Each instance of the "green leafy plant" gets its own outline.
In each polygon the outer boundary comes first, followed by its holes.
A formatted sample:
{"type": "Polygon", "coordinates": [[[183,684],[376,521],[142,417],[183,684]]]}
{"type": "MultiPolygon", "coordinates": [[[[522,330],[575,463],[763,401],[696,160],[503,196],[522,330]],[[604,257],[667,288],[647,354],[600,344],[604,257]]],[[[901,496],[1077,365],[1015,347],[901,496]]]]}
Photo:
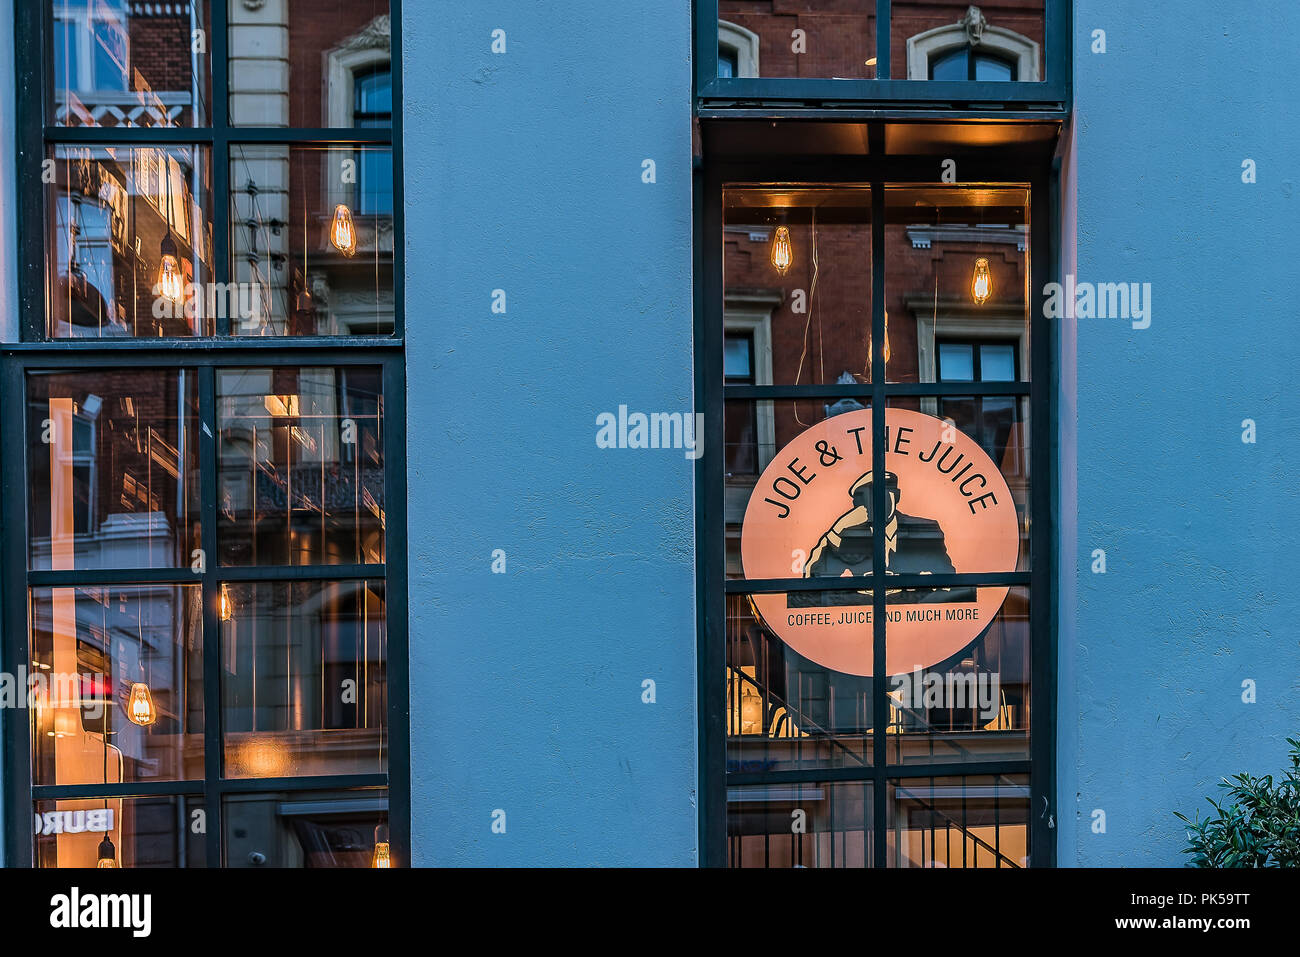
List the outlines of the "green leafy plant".
{"type": "Polygon", "coordinates": [[[1291,767],[1276,784],[1272,775],[1257,778],[1245,773],[1221,781],[1219,786],[1228,793],[1221,801],[1206,797],[1215,813],[1202,822],[1199,811],[1193,820],[1178,812],[1174,815],[1187,826],[1185,854],[1190,855],[1189,866],[1205,868],[1274,867],[1300,867],[1300,740],[1287,738],[1291,767]]]}

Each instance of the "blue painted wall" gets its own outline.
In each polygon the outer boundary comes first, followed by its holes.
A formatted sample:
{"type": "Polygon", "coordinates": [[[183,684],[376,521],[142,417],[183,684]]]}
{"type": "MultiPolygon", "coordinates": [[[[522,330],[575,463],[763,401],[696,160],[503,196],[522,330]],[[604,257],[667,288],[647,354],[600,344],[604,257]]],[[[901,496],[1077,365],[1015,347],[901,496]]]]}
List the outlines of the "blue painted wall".
{"type": "Polygon", "coordinates": [[[408,436],[413,850],[417,865],[647,864],[692,865],[697,850],[693,467],[682,450],[601,450],[596,445],[596,416],[603,411],[688,412],[692,406],[691,150],[690,11],[688,0],[473,3],[426,0],[404,4],[404,148],[407,221],[408,436]],[[506,31],[506,54],[491,53],[494,29],[506,31]],[[490,572],[495,549],[505,551],[507,574],[490,572]],[[495,289],[505,290],[506,315],[490,310],[495,289]],[[656,704],[642,703],[643,680],[656,682],[656,704]],[[644,159],[654,159],[657,183],[642,183],[644,159]],[[490,829],[496,809],[506,811],[506,834],[490,829]]]}
{"type": "MultiPolygon", "coordinates": [[[[407,210],[412,726],[414,851],[417,864],[692,863],[696,860],[693,543],[690,464],[679,451],[598,450],[594,418],[623,404],[640,411],[691,409],[689,3],[519,3],[481,10],[444,0],[407,7],[404,76],[407,210]],[[492,29],[506,30],[507,53],[491,53],[492,29]],[[506,290],[506,315],[491,313],[492,290],[506,290]],[[493,549],[505,550],[507,574],[491,574],[493,549]],[[657,704],[640,701],[645,678],[656,681],[657,704]],[[641,182],[645,158],[656,161],[656,184],[641,182]],[[491,832],[495,809],[506,811],[506,834],[491,832]]],[[[1171,811],[1195,809],[1223,774],[1280,769],[1287,735],[1300,732],[1293,541],[1299,494],[1288,467],[1300,429],[1288,395],[1295,354],[1300,131],[1279,119],[1300,94],[1289,45],[1300,15],[1292,3],[1264,2],[1248,18],[1231,8],[1084,0],[1076,2],[1077,276],[1088,282],[1151,282],[1153,323],[1140,331],[1118,318],[1064,324],[1062,538],[1059,854],[1061,865],[1178,864],[1182,833],[1171,811]],[[1107,53],[1090,53],[1092,30],[1106,29],[1107,53]],[[1258,183],[1240,182],[1244,158],[1257,162],[1258,183]],[[1091,572],[1094,548],[1106,549],[1106,574],[1091,572]],[[1256,421],[1257,443],[1241,442],[1244,418],[1256,421]],[[1257,682],[1257,703],[1242,703],[1244,680],[1257,682]],[[1106,832],[1093,833],[1093,810],[1106,812],[1106,832]]]]}
{"type": "Polygon", "coordinates": [[[1150,329],[1113,319],[1078,320],[1078,532],[1075,556],[1078,628],[1063,637],[1061,864],[1166,865],[1179,863],[1182,830],[1171,811],[1195,809],[1220,777],[1239,771],[1278,772],[1286,760],[1284,736],[1300,734],[1300,594],[1295,583],[1300,495],[1295,469],[1300,420],[1292,394],[1298,359],[1300,128],[1289,119],[1300,94],[1294,47],[1300,10],[1291,0],[1263,0],[1254,4],[1155,4],[1122,0],[1076,0],[1078,271],[1082,280],[1152,282],[1154,309],[1150,329]],[[1258,183],[1242,184],[1242,162],[1250,157],[1258,166],[1258,183]],[[1090,572],[1094,548],[1106,549],[1107,574],[1090,572]],[[1090,53],[1092,30],[1106,30],[1107,53],[1090,53]],[[1243,680],[1257,682],[1257,703],[1242,703],[1243,680]],[[1244,445],[1242,421],[1257,423],[1258,441],[1244,445]],[[1093,809],[1106,813],[1106,833],[1091,831],[1093,809]]]}

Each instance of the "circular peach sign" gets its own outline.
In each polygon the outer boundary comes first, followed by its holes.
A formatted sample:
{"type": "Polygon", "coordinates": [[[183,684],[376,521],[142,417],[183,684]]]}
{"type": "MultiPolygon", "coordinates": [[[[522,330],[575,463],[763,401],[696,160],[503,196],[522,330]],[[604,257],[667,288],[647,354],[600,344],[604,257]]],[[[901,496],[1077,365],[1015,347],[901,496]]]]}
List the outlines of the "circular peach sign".
{"type": "MultiPolygon", "coordinates": [[[[781,450],[763,472],[748,502],[741,533],[741,557],[746,578],[835,577],[845,580],[846,590],[753,595],[751,602],[768,627],[796,652],[832,670],[865,676],[873,674],[873,611],[871,585],[851,581],[871,573],[873,555],[871,411],[865,408],[834,416],[809,428],[781,450]]],[[[885,576],[1015,571],[1020,549],[1016,505],[997,465],[974,440],[943,420],[911,410],[892,408],[885,411],[885,576]]],[[[887,674],[898,674],[933,665],[961,651],[988,626],[1008,595],[1008,586],[890,588],[886,581],[887,674]]]]}

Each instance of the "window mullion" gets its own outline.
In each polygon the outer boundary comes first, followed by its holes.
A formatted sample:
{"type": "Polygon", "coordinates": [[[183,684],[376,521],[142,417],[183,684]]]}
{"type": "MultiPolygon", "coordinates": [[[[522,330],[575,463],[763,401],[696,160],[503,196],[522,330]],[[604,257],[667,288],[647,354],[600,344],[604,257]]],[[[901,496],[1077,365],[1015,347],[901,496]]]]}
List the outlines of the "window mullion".
{"type": "Polygon", "coordinates": [[[884,569],[885,565],[885,526],[878,518],[886,513],[885,450],[885,389],[886,369],[883,351],[885,329],[885,200],[883,183],[876,181],[871,184],[871,237],[872,318],[871,355],[872,419],[872,471],[876,479],[872,484],[872,547],[873,667],[872,671],[873,755],[874,782],[872,793],[874,811],[873,848],[874,866],[882,868],[887,866],[885,819],[887,811],[885,769],[887,750],[885,731],[889,718],[887,697],[884,569]]]}
{"type": "Polygon", "coordinates": [[[222,867],[221,795],[217,787],[222,771],[222,738],[220,621],[218,613],[217,488],[217,459],[215,371],[211,365],[199,368],[200,426],[198,432],[200,455],[200,489],[201,545],[203,556],[203,607],[204,715],[205,838],[207,867],[222,867]]]}
{"type": "Polygon", "coordinates": [[[890,40],[891,22],[891,0],[877,0],[876,29],[876,59],[877,63],[875,73],[877,79],[888,79],[891,75],[891,44],[890,40]]]}
{"type": "MultiPolygon", "coordinates": [[[[3,529],[3,562],[5,660],[9,671],[14,672],[30,663],[27,583],[26,520],[25,416],[19,415],[8,419],[0,430],[4,453],[0,457],[4,488],[23,491],[10,497],[3,529]]],[[[4,779],[7,814],[5,824],[7,863],[33,864],[33,836],[29,813],[17,813],[20,808],[32,809],[30,712],[25,708],[10,710],[4,723],[4,779]]],[[[10,361],[0,371],[0,407],[12,410],[26,410],[24,370],[19,363],[10,361]]]]}

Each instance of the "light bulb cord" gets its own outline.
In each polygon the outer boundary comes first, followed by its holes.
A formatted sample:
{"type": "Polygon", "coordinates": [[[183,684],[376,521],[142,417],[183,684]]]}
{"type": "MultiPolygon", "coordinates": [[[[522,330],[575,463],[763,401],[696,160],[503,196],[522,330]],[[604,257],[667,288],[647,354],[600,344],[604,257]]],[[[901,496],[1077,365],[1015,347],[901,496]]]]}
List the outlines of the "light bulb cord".
{"type": "Polygon", "coordinates": [[[166,238],[170,240],[172,233],[172,223],[173,217],[172,194],[170,186],[170,173],[171,157],[167,150],[162,150],[165,177],[165,186],[167,207],[166,220],[166,238]]]}
{"type": "MultiPolygon", "coordinates": [[[[813,271],[808,298],[808,317],[806,321],[803,339],[803,348],[796,374],[795,386],[800,384],[803,365],[808,353],[808,338],[816,307],[815,295],[819,273],[819,265],[816,224],[816,208],[814,205],[811,209],[810,248],[813,271]]],[[[797,423],[805,429],[808,425],[799,416],[798,404],[797,400],[792,403],[793,412],[797,423]]],[[[823,354],[821,358],[822,377],[824,383],[824,350],[821,346],[821,328],[819,324],[819,349],[823,354]]]]}

